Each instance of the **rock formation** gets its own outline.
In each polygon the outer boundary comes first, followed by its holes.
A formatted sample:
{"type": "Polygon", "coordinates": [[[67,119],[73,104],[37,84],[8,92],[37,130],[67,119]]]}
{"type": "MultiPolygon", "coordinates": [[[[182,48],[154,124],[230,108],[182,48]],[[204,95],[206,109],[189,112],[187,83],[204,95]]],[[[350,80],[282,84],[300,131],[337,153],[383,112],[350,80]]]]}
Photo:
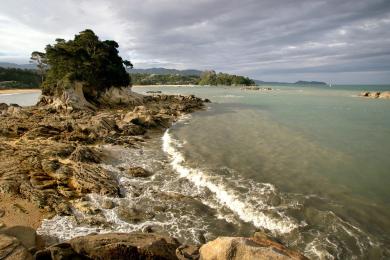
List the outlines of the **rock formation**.
{"type": "Polygon", "coordinates": [[[359,94],[359,96],[364,97],[372,98],[377,99],[377,98],[382,99],[390,99],[390,91],[378,92],[372,92],[364,91],[359,94]]]}

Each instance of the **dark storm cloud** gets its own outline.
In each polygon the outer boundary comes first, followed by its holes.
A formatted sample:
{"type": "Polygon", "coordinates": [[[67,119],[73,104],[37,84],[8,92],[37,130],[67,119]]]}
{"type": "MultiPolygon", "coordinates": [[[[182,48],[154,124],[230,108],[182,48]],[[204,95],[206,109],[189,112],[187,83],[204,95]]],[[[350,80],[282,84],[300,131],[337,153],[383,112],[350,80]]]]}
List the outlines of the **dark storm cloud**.
{"type": "Polygon", "coordinates": [[[94,29],[102,38],[112,38],[118,41],[121,47],[121,54],[132,60],[137,67],[161,66],[179,68],[215,69],[221,71],[244,74],[256,78],[271,80],[286,80],[309,79],[313,75],[331,82],[333,73],[339,73],[337,80],[341,82],[352,82],[351,73],[366,72],[366,81],[375,82],[379,80],[390,82],[390,0],[333,0],[325,1],[303,0],[287,0],[283,1],[259,0],[234,1],[222,0],[202,0],[182,1],[178,0],[132,1],[78,1],[74,0],[56,1],[20,1],[0,2],[0,44],[1,60],[23,60],[34,49],[41,49],[48,43],[59,37],[69,38],[75,33],[86,28],[94,29]]]}

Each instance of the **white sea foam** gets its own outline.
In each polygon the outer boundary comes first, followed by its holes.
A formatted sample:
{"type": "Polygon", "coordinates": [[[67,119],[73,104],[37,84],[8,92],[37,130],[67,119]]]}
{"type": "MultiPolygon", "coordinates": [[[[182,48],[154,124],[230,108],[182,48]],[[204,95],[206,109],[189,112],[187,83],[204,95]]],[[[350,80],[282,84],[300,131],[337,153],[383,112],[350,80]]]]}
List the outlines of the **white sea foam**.
{"type": "MultiPolygon", "coordinates": [[[[212,192],[221,205],[228,208],[236,214],[241,219],[246,222],[250,222],[257,227],[264,228],[276,233],[288,233],[299,226],[297,223],[280,212],[273,212],[278,215],[271,216],[261,211],[266,206],[259,204],[253,204],[249,201],[239,197],[235,191],[224,184],[223,180],[218,180],[218,176],[211,176],[199,169],[194,169],[186,166],[184,156],[179,152],[177,148],[180,144],[177,140],[173,139],[170,134],[168,128],[162,137],[163,143],[163,151],[169,155],[172,167],[180,176],[189,180],[198,187],[206,188],[212,192]]],[[[264,184],[269,187],[274,187],[270,184],[264,184]]],[[[258,200],[255,202],[262,202],[258,200]]]]}

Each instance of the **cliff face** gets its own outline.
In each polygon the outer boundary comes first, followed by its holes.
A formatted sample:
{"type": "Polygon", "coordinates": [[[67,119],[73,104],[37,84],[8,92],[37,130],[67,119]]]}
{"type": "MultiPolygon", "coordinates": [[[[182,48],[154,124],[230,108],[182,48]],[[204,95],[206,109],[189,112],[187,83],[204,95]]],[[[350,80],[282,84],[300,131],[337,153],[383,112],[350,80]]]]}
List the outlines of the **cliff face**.
{"type": "Polygon", "coordinates": [[[57,91],[54,95],[42,95],[38,103],[39,106],[45,106],[60,111],[68,111],[88,109],[89,110],[96,110],[100,108],[127,107],[132,107],[143,104],[143,96],[132,91],[130,86],[124,87],[113,87],[106,89],[102,92],[98,92],[93,88],[89,86],[84,82],[76,81],[72,82],[64,81],[59,82],[57,88],[61,91],[57,91]]]}

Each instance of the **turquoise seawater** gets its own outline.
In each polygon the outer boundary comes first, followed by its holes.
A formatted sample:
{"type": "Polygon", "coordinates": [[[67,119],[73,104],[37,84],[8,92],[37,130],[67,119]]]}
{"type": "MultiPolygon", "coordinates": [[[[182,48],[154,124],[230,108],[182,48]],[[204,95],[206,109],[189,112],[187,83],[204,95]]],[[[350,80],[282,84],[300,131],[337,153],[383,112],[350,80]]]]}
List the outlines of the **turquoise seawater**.
{"type": "Polygon", "coordinates": [[[176,170],[196,185],[208,188],[221,204],[246,221],[263,230],[268,231],[287,244],[303,251],[311,258],[365,258],[376,259],[389,257],[390,231],[390,100],[370,99],[358,97],[361,90],[390,90],[390,86],[342,86],[322,87],[273,85],[271,91],[254,91],[228,87],[199,87],[187,88],[169,87],[133,88],[137,91],[160,90],[164,93],[192,94],[212,100],[207,110],[192,114],[191,118],[178,123],[168,132],[176,153],[170,153],[173,162],[178,155],[183,157],[176,170]],[[258,184],[271,184],[274,190],[272,198],[254,186],[258,184]]]}

